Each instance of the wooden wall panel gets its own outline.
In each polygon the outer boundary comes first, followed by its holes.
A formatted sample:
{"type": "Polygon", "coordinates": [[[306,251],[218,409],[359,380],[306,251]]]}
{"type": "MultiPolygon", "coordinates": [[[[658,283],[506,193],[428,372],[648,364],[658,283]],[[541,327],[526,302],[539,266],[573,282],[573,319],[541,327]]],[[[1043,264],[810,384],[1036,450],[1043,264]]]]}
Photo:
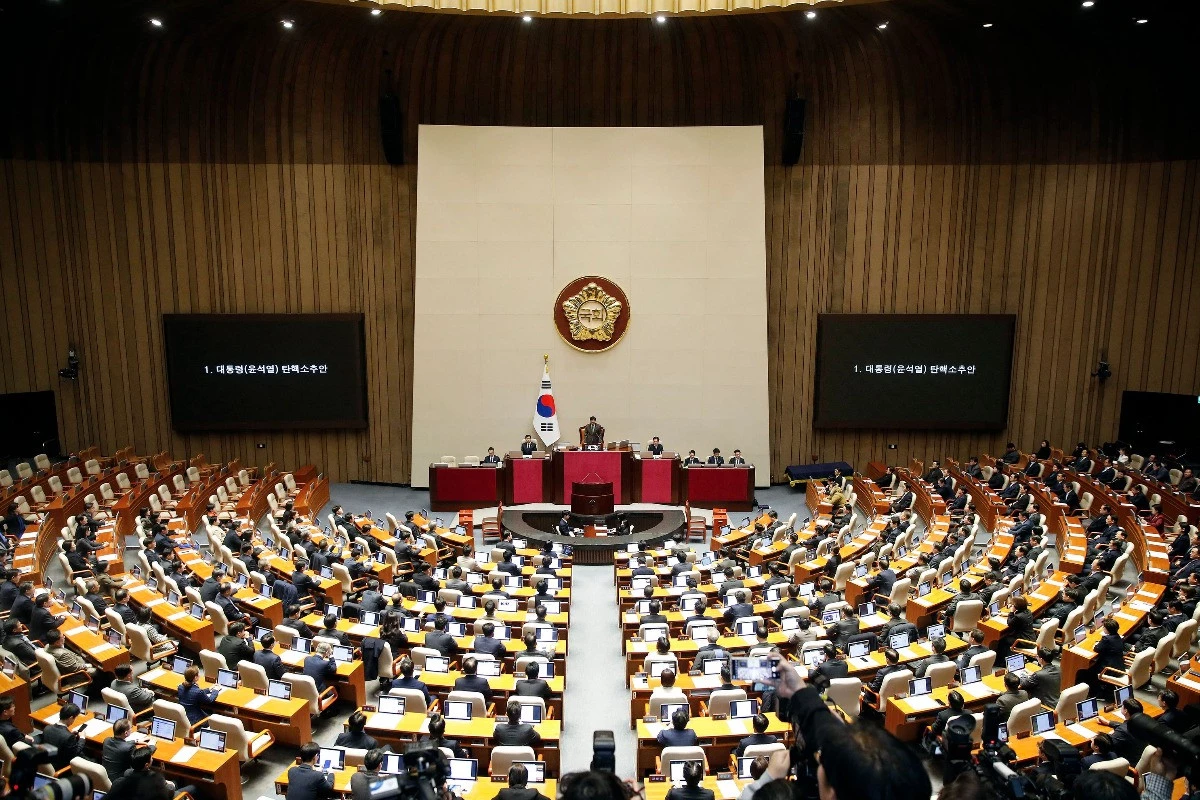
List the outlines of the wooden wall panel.
{"type": "Polygon", "coordinates": [[[35,8],[0,32],[0,63],[17,78],[0,135],[0,392],[57,389],[64,446],[98,445],[286,464],[317,463],[335,480],[409,481],[417,124],[560,125],[765,125],[772,474],[807,458],[894,461],[997,450],[1008,437],[1029,448],[1044,436],[1058,443],[1112,438],[1124,388],[1200,393],[1200,269],[1200,147],[1183,20],[1173,25],[1165,3],[1143,2],[1155,24],[1131,32],[1121,14],[1078,16],[1078,4],[1011,0],[988,11],[963,11],[961,3],[909,0],[822,12],[816,25],[793,13],[650,21],[536,20],[397,13],[371,18],[363,9],[251,0],[214,12],[208,0],[177,0],[162,32],[147,30],[145,0],[114,0],[102,7],[35,8]],[[161,313],[363,311],[367,320],[370,428],[364,432],[181,436],[170,430],[160,326],[161,313]],[[1019,317],[1009,430],[994,435],[812,430],[815,317],[821,312],[1016,313],[1019,317]],[[403,98],[407,166],[385,164],[378,138],[378,92],[385,84],[403,98]],[[793,87],[810,100],[804,157],[796,168],[779,164],[783,102],[793,87]],[[70,344],[79,346],[84,368],[76,385],[56,378],[70,344]],[[1104,353],[1115,375],[1103,388],[1087,375],[1104,353]],[[290,34],[277,25],[284,13],[298,20],[290,34]],[[873,27],[883,14],[892,21],[884,34],[873,27]],[[999,25],[985,32],[977,12],[999,25]]]}

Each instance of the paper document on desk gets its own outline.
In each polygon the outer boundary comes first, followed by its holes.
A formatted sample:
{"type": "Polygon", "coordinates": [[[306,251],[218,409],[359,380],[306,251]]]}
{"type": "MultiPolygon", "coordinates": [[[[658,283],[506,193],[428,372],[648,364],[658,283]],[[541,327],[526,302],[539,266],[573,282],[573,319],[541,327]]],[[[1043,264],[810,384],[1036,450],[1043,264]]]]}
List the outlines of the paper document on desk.
{"type": "Polygon", "coordinates": [[[922,695],[920,696],[905,698],[909,707],[917,711],[926,711],[942,707],[943,704],[939,702],[930,695],[922,695]]]}
{"type": "Polygon", "coordinates": [[[693,677],[692,682],[694,687],[700,689],[713,689],[719,687],[722,683],[720,675],[701,675],[693,677]]]}
{"type": "Polygon", "coordinates": [[[352,635],[361,636],[373,636],[377,631],[377,626],[359,623],[357,623],[350,627],[349,633],[352,635]]]}
{"type": "Polygon", "coordinates": [[[112,724],[102,719],[92,719],[85,723],[78,732],[82,738],[89,738],[105,732],[112,728],[112,724]]]}
{"type": "Polygon", "coordinates": [[[1153,605],[1139,600],[1133,600],[1128,603],[1130,607],[1140,611],[1148,612],[1154,609],[1153,605]]]}
{"type": "Polygon", "coordinates": [[[162,675],[169,671],[159,667],[146,671],[140,676],[140,680],[144,683],[150,683],[158,679],[162,675]]]}
{"type": "Polygon", "coordinates": [[[852,665],[861,669],[867,669],[878,665],[871,659],[866,657],[854,658],[849,659],[852,665]]]}
{"type": "Polygon", "coordinates": [[[161,597],[157,597],[143,604],[148,608],[152,608],[158,605],[166,602],[165,598],[161,597]]]}
{"type": "Polygon", "coordinates": [[[995,692],[983,682],[979,682],[971,684],[963,685],[957,689],[966,699],[973,700],[993,694],[995,692]]]}
{"type": "Polygon", "coordinates": [[[736,781],[732,780],[718,780],[716,783],[716,796],[722,800],[734,800],[739,796],[741,791],[736,781]]]}
{"type": "Polygon", "coordinates": [[[87,650],[91,655],[98,656],[117,649],[115,647],[108,643],[104,643],[90,648],[87,650]]]}
{"type": "Polygon", "coordinates": [[[1053,731],[1050,731],[1039,735],[1045,740],[1050,739],[1055,739],[1057,740],[1066,741],[1062,736],[1057,733],[1053,731]]]}
{"type": "Polygon", "coordinates": [[[659,722],[644,722],[643,724],[647,732],[650,736],[657,737],[658,733],[665,729],[666,726],[659,722]]]}
{"type": "Polygon", "coordinates": [[[1084,725],[1080,723],[1075,723],[1067,726],[1067,729],[1089,741],[1095,737],[1097,733],[1084,725]]]}
{"type": "Polygon", "coordinates": [[[744,719],[728,719],[727,723],[730,733],[744,735],[748,735],[750,731],[744,719]]]}
{"type": "Polygon", "coordinates": [[[166,619],[169,621],[174,621],[188,616],[188,613],[185,611],[180,611],[170,615],[166,619]]]}
{"type": "Polygon", "coordinates": [[[372,718],[372,725],[379,727],[396,728],[400,725],[403,719],[403,714],[376,712],[372,718]]]}
{"type": "Polygon", "coordinates": [[[252,699],[245,703],[244,707],[248,709],[255,710],[261,708],[269,702],[271,698],[264,695],[257,695],[252,699]]]}
{"type": "Polygon", "coordinates": [[[184,746],[177,751],[169,760],[173,763],[186,763],[198,752],[198,748],[191,746],[184,746]]]}

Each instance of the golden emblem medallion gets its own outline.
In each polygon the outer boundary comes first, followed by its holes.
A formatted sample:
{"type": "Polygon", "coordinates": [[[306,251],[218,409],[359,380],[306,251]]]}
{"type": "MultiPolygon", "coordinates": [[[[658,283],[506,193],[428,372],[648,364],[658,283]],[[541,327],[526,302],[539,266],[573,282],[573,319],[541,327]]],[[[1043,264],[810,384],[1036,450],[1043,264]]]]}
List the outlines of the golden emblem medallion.
{"type": "Polygon", "coordinates": [[[629,315],[629,302],[622,289],[613,282],[598,276],[586,276],[574,280],[561,290],[555,302],[554,317],[559,333],[568,344],[577,349],[589,352],[600,352],[608,349],[618,342],[627,328],[629,315]]]}

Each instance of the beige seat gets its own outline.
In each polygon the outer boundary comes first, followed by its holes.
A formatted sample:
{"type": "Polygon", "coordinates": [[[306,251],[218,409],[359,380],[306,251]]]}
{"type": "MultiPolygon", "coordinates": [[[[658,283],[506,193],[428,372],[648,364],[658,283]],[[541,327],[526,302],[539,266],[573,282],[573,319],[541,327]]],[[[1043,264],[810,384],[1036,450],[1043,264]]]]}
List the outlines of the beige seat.
{"type": "Polygon", "coordinates": [[[70,467],[67,472],[68,481],[73,485],[80,485],[83,481],[83,475],[78,467],[70,467]]]}
{"type": "Polygon", "coordinates": [[[1036,697],[1031,699],[1018,704],[1011,710],[1007,723],[1008,730],[1010,737],[1032,733],[1031,717],[1041,709],[1041,701],[1036,697]]]}
{"type": "Polygon", "coordinates": [[[99,461],[95,459],[89,459],[84,463],[84,468],[88,475],[99,475],[101,471],[101,467],[99,461]]]}
{"type": "Polygon", "coordinates": [[[731,690],[717,690],[712,692],[706,704],[708,715],[721,714],[728,715],[730,712],[730,703],[737,701],[742,701],[747,699],[747,695],[745,689],[735,689],[731,690]]]}
{"type": "Polygon", "coordinates": [[[337,699],[337,693],[335,687],[329,685],[324,692],[318,692],[315,682],[311,676],[294,673],[285,673],[282,679],[292,685],[292,697],[308,700],[310,715],[317,716],[333,705],[337,699]]]}
{"type": "Polygon", "coordinates": [[[885,677],[878,694],[878,701],[877,710],[881,713],[886,712],[888,698],[894,697],[906,691],[910,680],[914,677],[912,671],[907,668],[890,673],[885,677]]]}
{"type": "Polygon", "coordinates": [[[984,608],[983,600],[963,600],[956,606],[951,625],[951,632],[968,632],[973,630],[977,627],[984,608]]]}
{"type": "Polygon", "coordinates": [[[347,768],[354,768],[356,769],[364,764],[367,750],[358,748],[344,748],[345,754],[345,764],[347,768]]]}
{"type": "Polygon", "coordinates": [[[1088,767],[1090,771],[1108,772],[1123,778],[1129,773],[1129,762],[1124,758],[1117,758],[1109,760],[1097,762],[1088,767]]]}
{"type": "Polygon", "coordinates": [[[239,678],[243,687],[252,689],[259,693],[264,694],[269,690],[269,679],[263,667],[250,661],[243,660],[238,662],[238,668],[239,678]]]}
{"type": "Polygon", "coordinates": [[[405,709],[406,713],[412,712],[413,713],[426,714],[429,709],[424,695],[420,690],[414,689],[406,689],[394,687],[388,690],[387,694],[394,696],[403,697],[405,701],[405,709]]]}
{"type": "Polygon", "coordinates": [[[71,773],[77,775],[86,775],[90,780],[93,789],[108,792],[111,788],[111,782],[105,768],[99,763],[80,757],[75,757],[70,762],[71,773]]]}
{"type": "Polygon", "coordinates": [[[708,764],[706,752],[703,748],[696,746],[671,746],[663,748],[658,760],[658,774],[669,775],[670,771],[670,764],[675,761],[702,761],[704,766],[705,774],[708,770],[708,764]]]}
{"type": "Polygon", "coordinates": [[[968,666],[979,666],[981,669],[981,675],[985,676],[990,675],[994,671],[997,655],[994,650],[987,650],[973,656],[970,660],[968,666]]]}
{"type": "Polygon", "coordinates": [[[447,703],[454,702],[465,702],[470,704],[470,715],[472,719],[490,716],[490,709],[482,693],[476,692],[456,690],[451,690],[447,696],[447,703]]]}
{"type": "Polygon", "coordinates": [[[861,710],[861,704],[862,682],[860,678],[844,678],[832,679],[829,683],[826,692],[827,697],[852,721],[857,719],[861,710]]]}
{"type": "Polygon", "coordinates": [[[1042,648],[1053,650],[1055,645],[1055,637],[1059,629],[1059,620],[1054,617],[1049,617],[1040,624],[1037,638],[1033,641],[1017,639],[1012,646],[1013,651],[1024,655],[1028,658],[1035,658],[1037,649],[1042,648]]]}
{"type": "Polygon", "coordinates": [[[209,717],[208,726],[213,729],[224,732],[226,736],[226,748],[238,752],[239,761],[245,763],[255,759],[272,746],[275,740],[270,730],[266,730],[256,733],[247,732],[241,720],[237,718],[214,714],[209,717]]]}
{"type": "Polygon", "coordinates": [[[1192,644],[1196,636],[1197,626],[1200,625],[1195,619],[1188,619],[1179,625],[1175,632],[1175,638],[1172,649],[1172,658],[1178,661],[1184,656],[1188,654],[1192,644]]]}
{"type": "Polygon", "coordinates": [[[425,667],[427,657],[441,657],[441,652],[435,649],[419,646],[415,646],[410,649],[410,657],[417,668],[423,670],[425,667]]]}
{"type": "Polygon", "coordinates": [[[1078,720],[1077,704],[1088,698],[1090,690],[1089,684],[1080,683],[1063,690],[1055,707],[1056,718],[1060,723],[1068,724],[1078,720]]]}
{"type": "Polygon", "coordinates": [[[176,725],[176,735],[182,735],[186,738],[192,738],[198,730],[207,724],[208,716],[193,725],[189,720],[183,706],[178,703],[161,699],[156,699],[153,705],[154,715],[174,721],[176,725]]]}
{"type": "Polygon", "coordinates": [[[91,678],[86,671],[81,670],[65,674],[61,673],[54,658],[40,647],[35,649],[35,656],[41,669],[40,679],[43,685],[49,690],[60,696],[71,690],[88,686],[91,682],[91,678]]]}
{"type": "Polygon", "coordinates": [[[17,463],[16,467],[20,480],[26,480],[33,477],[34,472],[31,466],[28,462],[17,463]]]}
{"type": "Polygon", "coordinates": [[[156,647],[152,645],[150,640],[144,628],[137,624],[127,624],[126,629],[130,650],[134,657],[150,664],[170,657],[179,651],[177,643],[170,641],[161,644],[156,647]]]}
{"type": "Polygon", "coordinates": [[[61,479],[57,476],[50,476],[47,481],[49,488],[54,495],[59,495],[63,493],[63,485],[61,479]]]}
{"type": "Polygon", "coordinates": [[[489,761],[489,774],[493,776],[507,775],[512,763],[516,761],[531,761],[536,760],[536,755],[532,747],[526,746],[496,746],[491,751],[489,761]]]}
{"type": "Polygon", "coordinates": [[[1173,651],[1176,638],[1176,633],[1172,632],[1163,637],[1156,646],[1154,660],[1154,668],[1155,672],[1163,672],[1168,668],[1173,651]]]}
{"type": "Polygon", "coordinates": [[[759,756],[768,756],[777,751],[782,751],[786,749],[786,745],[781,742],[776,742],[771,744],[767,744],[751,745],[746,747],[743,753],[743,757],[752,758],[756,758],[759,756]]]}
{"type": "Polygon", "coordinates": [[[139,714],[135,712],[126,695],[108,687],[104,687],[101,691],[102,697],[108,704],[126,709],[132,718],[146,717],[153,715],[153,708],[148,708],[144,710],[139,714]]]}
{"type": "Polygon", "coordinates": [[[35,456],[34,463],[35,466],[38,471],[43,471],[50,468],[52,465],[50,460],[47,454],[43,453],[35,456]]]}
{"type": "Polygon", "coordinates": [[[219,669],[228,669],[226,658],[220,653],[215,651],[204,649],[199,651],[203,674],[206,680],[215,682],[217,678],[219,669]]]}
{"type": "Polygon", "coordinates": [[[228,634],[228,621],[221,606],[214,602],[207,602],[203,604],[209,619],[212,623],[215,633],[220,636],[224,636],[228,634]]]}
{"type": "MultiPolygon", "coordinates": [[[[663,668],[669,667],[678,674],[679,670],[678,658],[674,653],[660,654],[656,652],[648,655],[644,660],[643,671],[652,676],[658,674],[661,670],[655,665],[665,665],[663,668]]],[[[521,672],[518,668],[517,672],[521,672]]]]}
{"type": "Polygon", "coordinates": [[[947,687],[955,679],[957,664],[953,660],[941,663],[932,665],[927,668],[924,677],[931,679],[933,688],[947,687]]]}
{"type": "Polygon", "coordinates": [[[276,625],[274,629],[274,636],[282,648],[287,649],[291,647],[295,639],[301,638],[298,630],[290,626],[280,625],[276,625]]]}
{"type": "Polygon", "coordinates": [[[688,697],[682,690],[677,687],[668,688],[659,686],[652,693],[647,704],[647,714],[657,717],[661,717],[663,705],[688,704],[688,697]]]}
{"type": "Polygon", "coordinates": [[[541,718],[544,720],[549,718],[549,713],[553,710],[547,708],[545,700],[540,697],[512,695],[509,702],[514,701],[518,703],[522,706],[531,706],[539,708],[541,712],[541,718]]]}

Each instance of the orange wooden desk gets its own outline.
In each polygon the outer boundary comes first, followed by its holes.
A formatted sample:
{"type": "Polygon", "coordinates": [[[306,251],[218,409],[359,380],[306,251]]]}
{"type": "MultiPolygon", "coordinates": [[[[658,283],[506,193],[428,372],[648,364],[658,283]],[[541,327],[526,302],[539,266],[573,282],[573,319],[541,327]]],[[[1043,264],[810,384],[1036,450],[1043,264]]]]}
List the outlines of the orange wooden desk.
{"type": "MultiPolygon", "coordinates": [[[[717,720],[710,717],[693,717],[687,726],[696,733],[701,747],[705,750],[710,772],[727,769],[730,756],[742,738],[754,732],[749,719],[737,719],[717,720]]],[[[637,777],[656,772],[656,760],[663,748],[656,740],[658,732],[670,726],[659,722],[646,722],[640,719],[637,723],[637,777]]],[[[772,733],[787,743],[791,737],[791,723],[780,719],[775,712],[766,712],[769,723],[766,733],[772,733]]]]}
{"type": "MultiPolygon", "coordinates": [[[[418,740],[420,736],[428,733],[428,715],[418,713],[406,713],[402,715],[367,712],[368,719],[365,731],[381,742],[399,745],[418,740]]],[[[446,737],[455,739],[484,765],[488,763],[492,746],[491,740],[496,722],[494,717],[477,717],[466,721],[446,720],[446,737]]],[[[543,739],[542,746],[535,748],[540,760],[547,762],[547,772],[557,776],[560,764],[559,751],[562,724],[560,720],[546,720],[534,726],[543,739]]]]}

